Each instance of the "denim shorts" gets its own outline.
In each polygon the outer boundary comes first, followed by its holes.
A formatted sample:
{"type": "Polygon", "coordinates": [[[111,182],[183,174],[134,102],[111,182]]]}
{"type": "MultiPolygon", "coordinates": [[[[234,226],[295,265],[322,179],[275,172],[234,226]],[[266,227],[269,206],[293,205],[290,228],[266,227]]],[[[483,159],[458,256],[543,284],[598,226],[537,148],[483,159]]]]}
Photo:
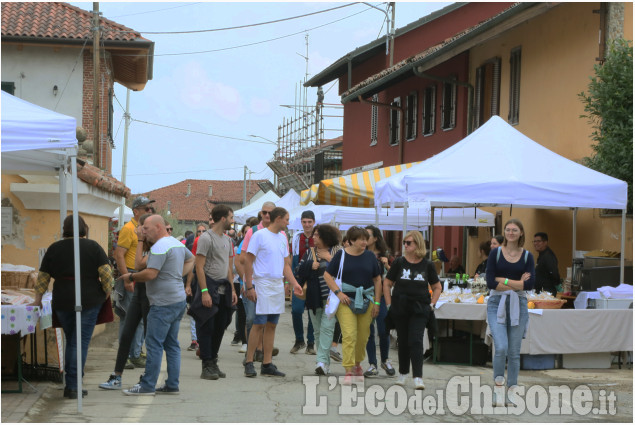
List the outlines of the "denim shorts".
{"type": "Polygon", "coordinates": [[[256,314],[254,319],[253,324],[259,325],[263,325],[267,322],[277,325],[280,317],[280,314],[256,314]]]}

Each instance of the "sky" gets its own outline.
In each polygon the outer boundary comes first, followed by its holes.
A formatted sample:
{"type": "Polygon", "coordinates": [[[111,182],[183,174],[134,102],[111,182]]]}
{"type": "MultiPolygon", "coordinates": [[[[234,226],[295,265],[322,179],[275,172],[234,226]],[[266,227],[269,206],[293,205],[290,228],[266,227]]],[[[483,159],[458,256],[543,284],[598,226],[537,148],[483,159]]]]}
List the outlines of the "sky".
{"type": "MultiPolygon", "coordinates": [[[[379,10],[362,3],[290,2],[106,2],[98,4],[102,16],[140,32],[142,36],[155,42],[153,77],[142,91],[130,92],[130,113],[132,120],[128,135],[128,158],[125,182],[133,194],[146,192],[189,179],[220,180],[243,180],[245,165],[252,179],[273,179],[273,172],[265,163],[273,157],[279,126],[297,112],[292,108],[297,102],[307,70],[310,78],[356,48],[386,35],[386,3],[372,2],[379,10]],[[151,32],[174,32],[216,29],[248,25],[244,28],[181,34],[151,34],[151,32]],[[313,15],[264,25],[256,24],[308,14],[313,15]]],[[[114,107],[114,145],[112,167],[114,177],[122,181],[126,88],[116,83],[114,107]]],[[[396,3],[396,28],[400,28],[451,3],[403,2],[396,3]]],[[[325,103],[341,104],[335,80],[325,86],[325,103]]],[[[317,98],[316,88],[308,88],[306,97],[308,105],[314,105],[317,98]]],[[[70,2],[76,6],[92,12],[92,2],[70,2]]]]}

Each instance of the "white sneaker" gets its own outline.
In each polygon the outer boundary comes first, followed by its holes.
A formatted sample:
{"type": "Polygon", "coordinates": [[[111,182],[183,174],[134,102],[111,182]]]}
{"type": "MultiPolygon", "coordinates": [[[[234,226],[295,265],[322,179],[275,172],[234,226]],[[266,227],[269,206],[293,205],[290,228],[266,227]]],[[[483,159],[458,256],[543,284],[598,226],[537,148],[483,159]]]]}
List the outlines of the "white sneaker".
{"type": "Polygon", "coordinates": [[[425,388],[425,386],[422,378],[418,377],[415,377],[414,380],[414,386],[415,390],[420,389],[420,390],[424,390],[425,388]]]}
{"type": "Polygon", "coordinates": [[[405,386],[405,385],[408,375],[403,374],[399,374],[399,375],[396,382],[397,385],[405,386]]]}
{"type": "Polygon", "coordinates": [[[237,351],[240,353],[246,353],[247,351],[247,344],[242,344],[241,348],[237,351]]]}
{"type": "Polygon", "coordinates": [[[327,376],[329,372],[328,367],[322,362],[317,362],[315,370],[315,373],[316,375],[327,376]]]}

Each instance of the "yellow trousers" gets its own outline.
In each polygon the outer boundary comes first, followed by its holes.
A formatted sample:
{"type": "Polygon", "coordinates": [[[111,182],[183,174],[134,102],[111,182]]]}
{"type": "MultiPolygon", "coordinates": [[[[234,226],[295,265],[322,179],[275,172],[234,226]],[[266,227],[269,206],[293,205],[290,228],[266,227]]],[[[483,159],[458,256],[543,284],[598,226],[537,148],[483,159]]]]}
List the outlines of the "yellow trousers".
{"type": "Polygon", "coordinates": [[[341,328],[342,336],[342,355],[343,359],[342,364],[345,368],[352,368],[356,363],[360,363],[364,360],[366,353],[366,347],[370,332],[370,325],[372,321],[372,304],[364,314],[354,314],[348,305],[340,304],[336,313],[341,328]]]}

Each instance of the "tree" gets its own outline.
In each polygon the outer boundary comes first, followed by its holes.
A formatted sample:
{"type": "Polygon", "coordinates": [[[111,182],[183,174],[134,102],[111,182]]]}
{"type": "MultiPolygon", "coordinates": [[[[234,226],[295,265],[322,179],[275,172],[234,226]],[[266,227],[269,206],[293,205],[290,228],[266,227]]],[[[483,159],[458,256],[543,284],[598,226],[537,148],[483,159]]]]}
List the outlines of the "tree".
{"type": "Polygon", "coordinates": [[[594,68],[595,74],[591,79],[587,93],[581,92],[579,96],[584,104],[586,114],[579,117],[588,119],[594,130],[590,137],[595,142],[592,146],[594,153],[591,157],[584,158],[584,164],[590,168],[627,182],[628,186],[628,200],[627,211],[632,214],[632,206],[633,194],[632,190],[633,172],[633,49],[631,43],[623,39],[618,39],[609,43],[608,53],[603,64],[596,64],[594,68]]]}

